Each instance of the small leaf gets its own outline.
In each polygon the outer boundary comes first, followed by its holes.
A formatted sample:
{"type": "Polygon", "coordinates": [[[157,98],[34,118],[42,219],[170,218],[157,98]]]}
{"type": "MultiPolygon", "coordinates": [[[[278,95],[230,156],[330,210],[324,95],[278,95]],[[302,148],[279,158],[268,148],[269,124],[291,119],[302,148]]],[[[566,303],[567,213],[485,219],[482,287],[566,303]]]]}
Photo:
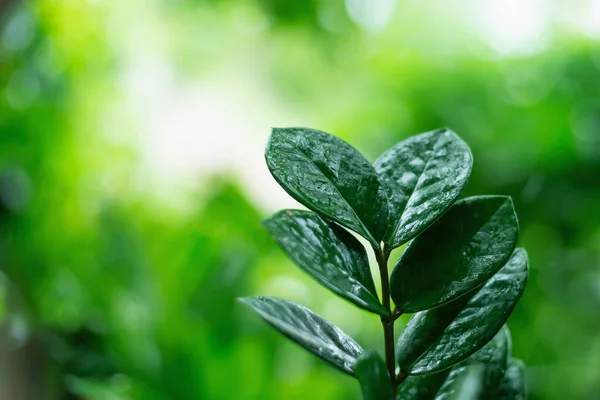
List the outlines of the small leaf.
{"type": "Polygon", "coordinates": [[[435,307],[453,300],[482,284],[507,262],[515,247],[518,234],[518,225],[512,202],[508,196],[478,196],[460,200],[446,213],[413,241],[408,246],[391,275],[391,295],[398,309],[406,314],[435,307]]]}
{"type": "Polygon", "coordinates": [[[305,307],[283,299],[264,296],[250,298],[240,298],[240,301],[246,304],[256,311],[263,319],[289,338],[309,351],[335,366],[344,372],[353,375],[353,367],[357,357],[362,353],[362,348],[349,336],[336,326],[305,307]]]}
{"type": "Polygon", "coordinates": [[[492,339],[503,326],[523,292],[527,281],[528,273],[527,255],[523,249],[517,249],[507,264],[480,288],[448,304],[415,314],[411,319],[399,339],[397,349],[397,360],[402,371],[414,374],[426,374],[442,370],[464,360],[492,339]]]}
{"type": "Polygon", "coordinates": [[[364,309],[385,316],[389,314],[387,310],[379,301],[370,270],[366,250],[358,240],[347,231],[333,223],[329,224],[318,215],[312,212],[296,210],[282,210],[266,220],[264,224],[284,250],[298,265],[326,287],[364,309]]]}
{"type": "Polygon", "coordinates": [[[441,129],[414,136],[397,144],[377,159],[374,165],[386,190],[390,208],[390,224],[384,240],[391,248],[396,248],[416,236],[446,211],[457,199],[468,181],[473,161],[469,146],[453,132],[447,129],[441,129]]]}
{"type": "Polygon", "coordinates": [[[451,371],[450,368],[439,372],[425,375],[412,375],[407,377],[403,383],[399,386],[397,400],[433,400],[451,371]]]}
{"type": "Polygon", "coordinates": [[[369,349],[363,352],[357,359],[354,369],[355,374],[360,383],[364,400],[393,400],[393,390],[388,372],[384,361],[376,351],[369,349]]]}
{"type": "Polygon", "coordinates": [[[386,231],[388,212],[386,195],[377,174],[370,163],[354,148],[342,140],[324,132],[306,128],[274,128],[266,148],[265,158],[269,169],[276,181],[295,199],[310,209],[356,232],[370,241],[373,245],[378,246],[386,231]]]}
{"type": "Polygon", "coordinates": [[[488,396],[489,399],[496,400],[526,400],[526,389],[523,374],[524,367],[522,361],[517,359],[511,358],[508,363],[508,367],[499,387],[495,393],[488,396]]]}

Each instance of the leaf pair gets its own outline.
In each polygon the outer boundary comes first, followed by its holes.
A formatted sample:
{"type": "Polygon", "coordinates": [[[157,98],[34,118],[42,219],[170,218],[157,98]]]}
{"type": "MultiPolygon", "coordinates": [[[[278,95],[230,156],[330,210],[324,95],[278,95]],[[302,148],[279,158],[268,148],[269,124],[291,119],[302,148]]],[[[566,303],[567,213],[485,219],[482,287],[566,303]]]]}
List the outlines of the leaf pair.
{"type": "Polygon", "coordinates": [[[487,344],[464,361],[450,369],[443,370],[429,375],[409,376],[400,388],[397,400],[479,400],[520,400],[525,398],[525,389],[523,377],[522,363],[518,360],[510,358],[510,334],[508,329],[505,325],[487,344]]]}
{"type": "Polygon", "coordinates": [[[382,240],[392,249],[415,237],[447,210],[460,194],[468,179],[472,164],[472,156],[467,144],[449,130],[445,129],[424,133],[403,141],[382,155],[373,166],[355,149],[343,140],[317,130],[302,128],[275,128],[272,133],[265,154],[267,164],[274,178],[291,196],[310,209],[366,238],[377,249],[382,240]]]}

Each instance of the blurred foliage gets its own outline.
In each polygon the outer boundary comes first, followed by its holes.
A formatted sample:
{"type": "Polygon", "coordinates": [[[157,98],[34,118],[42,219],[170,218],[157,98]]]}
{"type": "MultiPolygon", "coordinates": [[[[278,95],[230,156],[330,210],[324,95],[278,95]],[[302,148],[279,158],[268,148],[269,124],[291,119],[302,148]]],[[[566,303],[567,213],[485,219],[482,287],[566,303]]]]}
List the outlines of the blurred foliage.
{"type": "MultiPolygon", "coordinates": [[[[389,23],[377,30],[348,5],[354,1],[210,0],[90,2],[42,0],[2,5],[0,51],[0,398],[23,399],[359,399],[359,385],[294,347],[237,306],[235,297],[254,293],[283,294],[324,314],[369,347],[381,348],[381,337],[366,313],[351,311],[341,300],[325,301],[320,288],[288,263],[259,224],[266,213],[244,177],[204,172],[193,193],[179,195],[193,205],[184,210],[160,203],[158,193],[172,190],[140,170],[140,156],[132,148],[139,128],[125,92],[129,84],[122,75],[132,63],[146,64],[143,49],[159,49],[183,84],[218,71],[242,71],[230,78],[235,82],[254,82],[258,89],[251,96],[269,99],[262,116],[279,122],[278,106],[299,117],[284,120],[333,132],[373,157],[406,136],[447,125],[464,137],[473,150],[476,166],[465,194],[500,193],[513,196],[521,225],[520,245],[528,249],[532,268],[529,286],[509,322],[513,335],[513,354],[525,361],[532,399],[595,398],[600,390],[600,318],[600,179],[600,54],[598,42],[554,24],[551,47],[521,56],[498,57],[474,32],[461,28],[462,17],[449,2],[398,2],[389,23]]],[[[141,84],[142,91],[159,80],[153,75],[141,84]]]]}

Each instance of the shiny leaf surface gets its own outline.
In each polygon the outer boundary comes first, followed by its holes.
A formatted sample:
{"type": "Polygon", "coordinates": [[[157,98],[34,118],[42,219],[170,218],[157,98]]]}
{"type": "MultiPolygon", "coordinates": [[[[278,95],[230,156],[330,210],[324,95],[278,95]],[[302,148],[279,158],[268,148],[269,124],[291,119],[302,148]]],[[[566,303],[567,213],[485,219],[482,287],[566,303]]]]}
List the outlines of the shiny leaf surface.
{"type": "Polygon", "coordinates": [[[447,368],[465,359],[491,340],[503,326],[523,292],[528,278],[528,265],[526,252],[522,249],[517,249],[503,268],[481,287],[448,304],[415,314],[411,319],[399,339],[397,347],[397,359],[401,369],[412,374],[427,374],[447,368]]]}
{"type": "Polygon", "coordinates": [[[352,375],[356,359],[362,352],[362,348],[349,336],[336,326],[305,307],[283,299],[264,296],[249,298],[241,298],[240,301],[248,305],[255,311],[267,322],[289,338],[306,349],[345,372],[352,375]]]}
{"type": "Polygon", "coordinates": [[[490,394],[487,398],[494,400],[526,400],[526,389],[523,375],[524,367],[522,361],[517,359],[512,358],[509,361],[507,369],[505,374],[501,381],[500,385],[495,394],[490,394]]]}
{"type": "Polygon", "coordinates": [[[364,400],[393,400],[393,391],[389,375],[384,361],[376,351],[369,349],[363,352],[358,358],[354,368],[355,374],[360,383],[364,400]]]}
{"type": "Polygon", "coordinates": [[[473,161],[469,146],[453,132],[447,129],[441,129],[414,136],[399,143],[379,157],[374,165],[385,188],[390,206],[390,224],[384,241],[392,248],[398,247],[416,236],[440,216],[456,201],[467,182],[471,171],[473,161]]]}
{"type": "Polygon", "coordinates": [[[388,211],[386,194],[372,165],[354,148],[342,140],[324,132],[306,128],[274,128],[266,148],[265,158],[270,172],[279,184],[295,199],[310,209],[358,233],[375,245],[379,244],[387,229],[388,211]]]}
{"type": "Polygon", "coordinates": [[[388,311],[380,304],[370,270],[366,251],[361,243],[350,233],[333,223],[329,224],[316,213],[298,210],[281,210],[263,223],[288,255],[301,267],[327,288],[364,309],[382,315],[389,315],[388,311]]]}
{"type": "Polygon", "coordinates": [[[391,276],[391,295],[398,309],[403,312],[416,312],[435,307],[453,300],[482,284],[501,268],[509,259],[515,247],[518,234],[518,225],[512,202],[508,196],[479,196],[460,200],[447,212],[413,241],[409,245],[396,266],[391,276]]]}

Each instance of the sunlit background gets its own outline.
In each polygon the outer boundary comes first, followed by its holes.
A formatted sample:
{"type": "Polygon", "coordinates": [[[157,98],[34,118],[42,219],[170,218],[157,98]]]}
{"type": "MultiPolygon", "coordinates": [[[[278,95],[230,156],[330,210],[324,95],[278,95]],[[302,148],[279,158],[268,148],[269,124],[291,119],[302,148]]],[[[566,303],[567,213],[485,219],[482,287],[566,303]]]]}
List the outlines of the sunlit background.
{"type": "Polygon", "coordinates": [[[529,286],[509,322],[513,337],[513,354],[526,362],[530,399],[597,399],[600,385],[600,0],[40,0],[36,1],[2,0],[0,4],[0,399],[146,399],[243,400],[360,399],[359,384],[284,339],[235,301],[236,296],[265,294],[284,297],[308,306],[340,326],[366,347],[383,348],[378,318],[340,301],[291,264],[260,225],[260,220],[279,208],[298,206],[271,178],[263,162],[264,147],[272,126],[308,126],[339,135],[374,160],[382,151],[408,136],[447,125],[469,142],[476,161],[465,195],[496,193],[512,195],[521,221],[520,245],[528,250],[532,264],[529,286]]]}

